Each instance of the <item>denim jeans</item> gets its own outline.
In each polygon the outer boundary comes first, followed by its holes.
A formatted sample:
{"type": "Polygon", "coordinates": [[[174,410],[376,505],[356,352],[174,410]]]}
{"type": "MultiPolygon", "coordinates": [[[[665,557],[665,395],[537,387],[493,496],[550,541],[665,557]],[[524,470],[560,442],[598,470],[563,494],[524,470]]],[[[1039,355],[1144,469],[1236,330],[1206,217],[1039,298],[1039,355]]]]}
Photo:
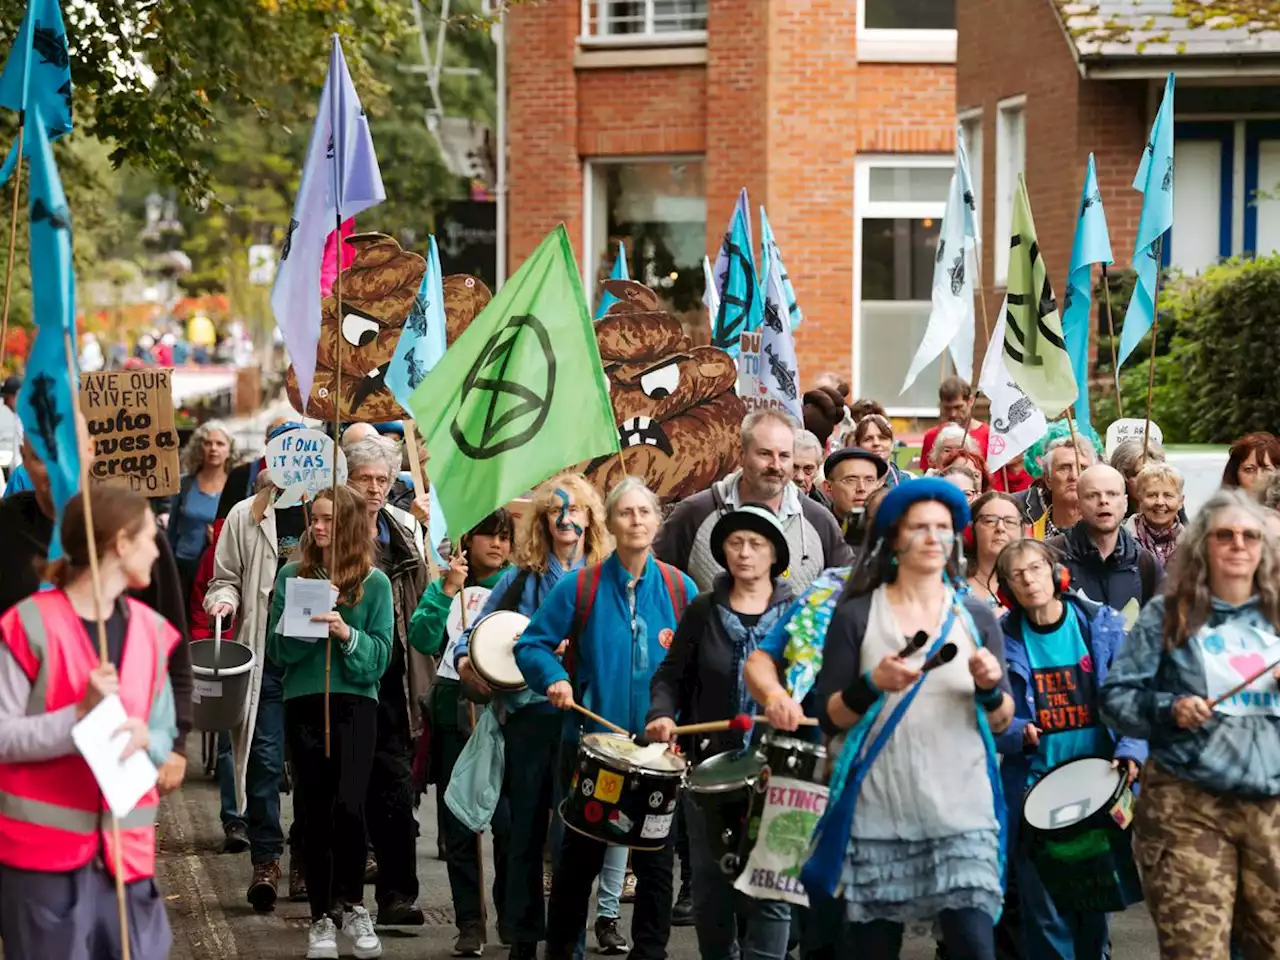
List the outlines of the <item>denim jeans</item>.
{"type": "Polygon", "coordinates": [[[751,898],[733,888],[733,879],[722,872],[717,858],[713,855],[709,834],[711,828],[701,808],[687,794],[683,800],[691,857],[694,922],[701,956],[737,960],[781,960],[786,956],[790,931],[791,908],[787,902],[751,898]],[[745,935],[739,940],[739,916],[745,921],[745,935]]]}
{"type": "Polygon", "coordinates": [[[1106,913],[1090,913],[1060,912],[1040,880],[1035,864],[1023,849],[1016,854],[1015,879],[1019,895],[1026,960],[1102,960],[1108,943],[1108,917],[1106,913]]]}
{"type": "Polygon", "coordinates": [[[245,826],[244,818],[239,814],[236,803],[234,755],[232,749],[229,731],[222,731],[217,734],[217,750],[215,768],[219,783],[220,795],[220,818],[224,831],[233,825],[245,826]]]}
{"type": "Polygon", "coordinates": [[[629,848],[617,845],[610,845],[605,855],[598,882],[597,895],[597,919],[617,919],[619,915],[620,899],[625,876],[629,848]]]}
{"type": "Polygon", "coordinates": [[[283,688],[283,672],[268,663],[263,670],[254,732],[249,754],[246,776],[246,816],[252,864],[256,865],[279,860],[282,854],[284,838],[280,821],[280,794],[284,765],[284,744],[285,734],[283,688]]]}

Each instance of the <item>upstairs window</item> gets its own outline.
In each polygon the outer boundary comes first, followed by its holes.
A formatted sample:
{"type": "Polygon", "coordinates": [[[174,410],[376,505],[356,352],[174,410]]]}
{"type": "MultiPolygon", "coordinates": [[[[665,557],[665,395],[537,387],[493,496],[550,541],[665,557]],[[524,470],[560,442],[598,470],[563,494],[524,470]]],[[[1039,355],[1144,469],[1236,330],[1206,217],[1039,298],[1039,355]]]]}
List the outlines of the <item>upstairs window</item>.
{"type": "Polygon", "coordinates": [[[624,44],[636,41],[650,43],[705,43],[707,22],[707,0],[582,0],[582,37],[591,42],[624,44]]]}
{"type": "Polygon", "coordinates": [[[956,0],[858,0],[857,58],[861,62],[875,62],[955,63],[956,55],[956,0]]]}

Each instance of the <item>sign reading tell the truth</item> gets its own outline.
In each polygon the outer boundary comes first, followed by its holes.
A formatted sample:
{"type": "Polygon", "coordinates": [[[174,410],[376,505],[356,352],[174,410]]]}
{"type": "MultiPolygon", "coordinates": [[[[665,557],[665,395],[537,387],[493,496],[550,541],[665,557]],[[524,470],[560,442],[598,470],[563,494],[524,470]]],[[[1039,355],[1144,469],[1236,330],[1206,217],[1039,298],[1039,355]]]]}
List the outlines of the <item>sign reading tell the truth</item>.
{"type": "Polygon", "coordinates": [[[149,497],[172,495],[180,489],[179,440],[175,427],[170,368],[83,373],[81,377],[80,404],[94,447],[94,458],[89,470],[91,478],[100,482],[127,483],[132,489],[149,497]]]}

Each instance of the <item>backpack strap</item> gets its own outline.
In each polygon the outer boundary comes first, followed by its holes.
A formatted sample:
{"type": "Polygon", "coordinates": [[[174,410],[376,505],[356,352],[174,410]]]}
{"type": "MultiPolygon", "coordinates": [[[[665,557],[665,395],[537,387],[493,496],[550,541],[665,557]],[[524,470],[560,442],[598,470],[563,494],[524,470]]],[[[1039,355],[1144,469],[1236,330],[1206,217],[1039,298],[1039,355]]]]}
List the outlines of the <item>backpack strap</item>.
{"type": "Polygon", "coordinates": [[[684,579],[679,570],[663,561],[655,561],[660,569],[672,606],[677,622],[681,618],[688,603],[687,593],[684,579]]]}
{"type": "Polygon", "coordinates": [[[1155,594],[1159,584],[1160,577],[1158,563],[1153,553],[1139,546],[1138,566],[1143,597],[1143,603],[1149,601],[1155,594]]]}
{"type": "Polygon", "coordinates": [[[603,569],[603,565],[594,565],[582,569],[579,573],[576,585],[573,620],[567,646],[562,661],[572,680],[574,673],[574,652],[578,640],[588,623],[601,580],[603,569]]]}

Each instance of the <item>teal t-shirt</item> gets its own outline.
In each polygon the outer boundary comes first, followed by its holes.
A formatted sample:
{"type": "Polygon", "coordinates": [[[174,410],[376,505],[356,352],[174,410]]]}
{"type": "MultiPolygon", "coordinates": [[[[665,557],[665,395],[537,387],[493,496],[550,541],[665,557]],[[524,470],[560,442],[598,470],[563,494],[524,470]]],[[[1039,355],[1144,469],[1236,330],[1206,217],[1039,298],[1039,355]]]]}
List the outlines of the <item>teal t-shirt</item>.
{"type": "Polygon", "coordinates": [[[1023,638],[1030,660],[1035,711],[1034,723],[1041,731],[1039,749],[1031,764],[1031,775],[1036,777],[1074,759],[1092,756],[1110,757],[1114,746],[1097,713],[1097,682],[1095,668],[1081,632],[1078,617],[1064,603],[1063,618],[1056,624],[1038,626],[1023,618],[1023,638]]]}

